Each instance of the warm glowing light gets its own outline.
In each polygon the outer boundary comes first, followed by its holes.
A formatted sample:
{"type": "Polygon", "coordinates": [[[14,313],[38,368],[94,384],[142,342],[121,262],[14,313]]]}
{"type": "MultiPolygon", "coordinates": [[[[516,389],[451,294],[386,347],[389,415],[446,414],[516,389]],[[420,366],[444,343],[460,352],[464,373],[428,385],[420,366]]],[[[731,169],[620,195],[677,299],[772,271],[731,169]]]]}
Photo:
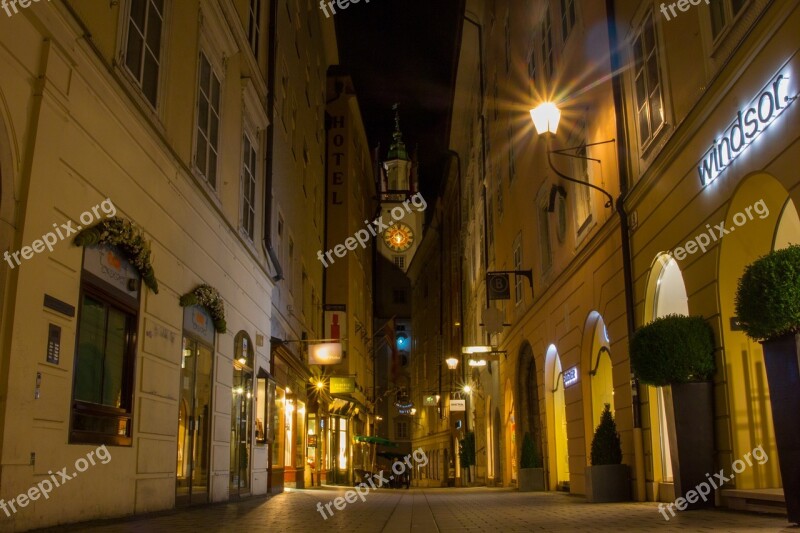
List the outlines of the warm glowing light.
{"type": "Polygon", "coordinates": [[[464,393],[469,394],[472,392],[472,387],[469,385],[464,385],[463,390],[464,393]]]}
{"type": "Polygon", "coordinates": [[[463,346],[462,349],[462,353],[465,354],[488,353],[495,351],[495,348],[491,346],[463,346]]]}
{"type": "Polygon", "coordinates": [[[336,364],[341,362],[342,358],[342,346],[341,342],[332,342],[330,343],[322,343],[314,344],[309,346],[309,364],[324,365],[336,364]]]}
{"type": "Polygon", "coordinates": [[[449,370],[455,370],[457,367],[458,363],[458,359],[454,357],[450,357],[445,360],[449,370]]]}
{"type": "Polygon", "coordinates": [[[288,387],[286,387],[286,394],[291,394],[292,392],[290,388],[288,387]]]}
{"type": "Polygon", "coordinates": [[[545,102],[530,111],[531,116],[538,134],[550,133],[555,134],[559,124],[561,113],[555,103],[551,102],[545,102]]]}
{"type": "Polygon", "coordinates": [[[325,386],[324,382],[320,380],[320,381],[317,382],[316,385],[317,390],[323,390],[325,386]]]}
{"type": "Polygon", "coordinates": [[[487,365],[487,361],[485,359],[477,360],[473,359],[469,359],[468,363],[470,367],[483,367],[487,365]]]}
{"type": "Polygon", "coordinates": [[[239,363],[243,365],[247,362],[246,358],[244,357],[240,357],[238,360],[239,363]]]}
{"type": "Polygon", "coordinates": [[[412,408],[410,412],[411,415],[415,415],[416,412],[416,408],[412,408]]]}

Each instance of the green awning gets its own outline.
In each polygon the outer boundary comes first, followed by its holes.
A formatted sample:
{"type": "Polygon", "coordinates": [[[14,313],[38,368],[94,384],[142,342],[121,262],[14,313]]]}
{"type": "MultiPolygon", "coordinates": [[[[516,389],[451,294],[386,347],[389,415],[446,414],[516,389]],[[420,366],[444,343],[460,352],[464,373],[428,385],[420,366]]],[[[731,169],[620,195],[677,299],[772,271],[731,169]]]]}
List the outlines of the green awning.
{"type": "Polygon", "coordinates": [[[392,447],[398,447],[398,444],[387,439],[375,436],[370,436],[356,435],[354,438],[355,442],[362,442],[387,446],[392,447]]]}

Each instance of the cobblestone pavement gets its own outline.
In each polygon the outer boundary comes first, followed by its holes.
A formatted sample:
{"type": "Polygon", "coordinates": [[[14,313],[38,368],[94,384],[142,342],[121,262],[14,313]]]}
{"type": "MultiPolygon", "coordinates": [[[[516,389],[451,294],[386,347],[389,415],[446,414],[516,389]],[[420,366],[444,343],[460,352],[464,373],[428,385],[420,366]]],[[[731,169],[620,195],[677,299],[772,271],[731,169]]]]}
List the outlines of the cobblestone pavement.
{"type": "Polygon", "coordinates": [[[201,507],[128,520],[81,524],[55,529],[51,531],[112,532],[195,532],[199,531],[288,532],[356,531],[366,533],[486,531],[496,533],[522,531],[548,532],[559,531],[581,532],[612,531],[671,531],[782,532],[799,533],[800,527],[790,528],[784,517],[717,510],[678,512],[676,517],[666,522],[654,503],[588,504],[583,498],[559,493],[522,493],[505,489],[471,488],[467,489],[381,490],[366,495],[364,503],[359,499],[338,511],[331,505],[334,515],[324,520],[317,508],[318,501],[323,505],[346,493],[344,488],[325,488],[310,490],[292,490],[268,499],[258,498],[240,502],[201,507]]]}

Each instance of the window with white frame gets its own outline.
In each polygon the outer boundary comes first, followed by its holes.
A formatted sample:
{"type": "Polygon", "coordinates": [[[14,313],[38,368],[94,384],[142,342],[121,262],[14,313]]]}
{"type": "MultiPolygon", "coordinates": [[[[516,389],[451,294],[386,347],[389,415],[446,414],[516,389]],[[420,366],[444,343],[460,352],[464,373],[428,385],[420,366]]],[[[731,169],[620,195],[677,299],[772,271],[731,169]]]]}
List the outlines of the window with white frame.
{"type": "Polygon", "coordinates": [[[549,271],[552,265],[552,251],[550,237],[550,227],[547,201],[545,199],[538,205],[538,219],[541,265],[542,272],[545,273],[549,271]]]}
{"type": "Polygon", "coordinates": [[[712,34],[714,40],[720,35],[727,25],[737,17],[748,0],[716,0],[709,5],[712,34]]]}
{"type": "Polygon", "coordinates": [[[243,133],[243,146],[241,180],[241,214],[242,228],[244,232],[251,241],[254,239],[255,221],[256,210],[255,206],[256,200],[256,184],[257,144],[248,132],[243,133]]]}
{"type": "Polygon", "coordinates": [[[530,44],[530,48],[528,56],[528,71],[529,79],[532,85],[536,80],[536,61],[535,54],[536,48],[535,43],[535,39],[533,35],[531,35],[530,44]]]}
{"type": "MultiPolygon", "coordinates": [[[[582,122],[576,129],[570,140],[570,146],[578,147],[572,153],[577,157],[571,158],[573,177],[585,183],[590,183],[585,133],[585,127],[582,122]]],[[[591,215],[591,188],[587,186],[574,183],[572,183],[573,199],[573,205],[575,216],[576,230],[580,235],[591,215]]]]}
{"type": "Polygon", "coordinates": [[[217,175],[217,163],[219,147],[220,101],[221,82],[207,56],[201,50],[199,61],[199,83],[197,103],[197,126],[194,162],[195,168],[207,181],[212,188],[216,189],[217,175]]]}
{"type": "Polygon", "coordinates": [[[396,431],[395,438],[399,440],[406,440],[410,438],[409,431],[409,426],[408,421],[404,420],[396,420],[396,431]]]}
{"type": "MultiPolygon", "coordinates": [[[[516,237],[513,244],[514,271],[522,271],[522,250],[521,231],[516,237]]],[[[523,276],[515,275],[515,304],[518,305],[523,301],[523,282],[525,278],[523,276]]]]}
{"type": "Polygon", "coordinates": [[[652,12],[649,11],[634,42],[634,57],[635,61],[634,76],[636,107],[640,145],[643,149],[649,144],[664,123],[664,114],[658,60],[655,25],[652,12]]]}
{"type": "Polygon", "coordinates": [[[542,60],[543,62],[545,75],[549,78],[552,76],[554,69],[554,58],[553,43],[552,28],[549,5],[545,10],[545,12],[541,23],[542,55],[542,60]]]}
{"type": "Polygon", "coordinates": [[[161,46],[164,16],[164,0],[131,0],[127,21],[127,36],[125,48],[125,65],[149,103],[155,108],[157,103],[159,74],[161,57],[161,46]]]}
{"type": "Polygon", "coordinates": [[[565,43],[571,31],[575,24],[576,17],[575,4],[575,0],[560,0],[562,23],[562,38],[565,43]]]}
{"type": "Polygon", "coordinates": [[[249,7],[248,41],[252,50],[254,55],[258,58],[258,53],[260,41],[261,25],[261,0],[250,0],[249,7]]]}

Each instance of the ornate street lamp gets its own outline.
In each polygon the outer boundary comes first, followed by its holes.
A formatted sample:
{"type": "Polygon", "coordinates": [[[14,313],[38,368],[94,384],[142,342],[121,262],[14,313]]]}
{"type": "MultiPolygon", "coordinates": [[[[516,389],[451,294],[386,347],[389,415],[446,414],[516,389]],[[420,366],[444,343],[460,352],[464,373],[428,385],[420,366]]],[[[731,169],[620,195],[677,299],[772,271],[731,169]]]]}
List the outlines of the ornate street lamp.
{"type": "Polygon", "coordinates": [[[456,370],[459,360],[452,356],[448,358],[445,361],[449,370],[456,370]]]}
{"type": "MultiPolygon", "coordinates": [[[[556,104],[552,102],[545,102],[530,111],[531,117],[538,134],[547,136],[547,153],[549,166],[561,178],[574,183],[592,188],[601,192],[608,198],[604,206],[612,209],[614,204],[612,195],[605,190],[590,183],[572,178],[567,176],[556,169],[551,159],[551,154],[565,155],[565,156],[594,161],[600,164],[600,160],[579,155],[577,151],[582,148],[615,142],[615,139],[557,150],[550,150],[550,139],[556,134],[560,120],[561,113],[556,104]]],[[[556,191],[565,197],[566,193],[563,188],[553,185],[550,198],[554,200],[556,191]]],[[[547,210],[552,212],[554,208],[554,201],[551,201],[551,207],[547,210]]]]}

